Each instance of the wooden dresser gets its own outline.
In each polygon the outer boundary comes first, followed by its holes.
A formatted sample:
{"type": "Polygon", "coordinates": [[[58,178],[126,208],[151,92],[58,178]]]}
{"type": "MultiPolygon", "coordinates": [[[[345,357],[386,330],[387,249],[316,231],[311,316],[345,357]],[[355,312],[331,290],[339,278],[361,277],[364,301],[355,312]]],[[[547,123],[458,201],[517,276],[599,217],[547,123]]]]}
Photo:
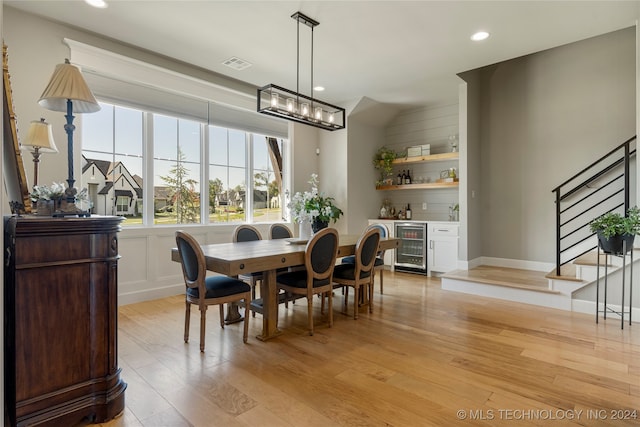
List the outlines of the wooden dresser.
{"type": "Polygon", "coordinates": [[[5,217],[4,224],[5,275],[4,279],[5,365],[5,426],[41,425],[46,426],[72,426],[82,421],[101,422],[111,419],[123,410],[126,384],[122,381],[117,361],[117,278],[119,217],[59,218],[29,216],[25,217],[5,217]]]}

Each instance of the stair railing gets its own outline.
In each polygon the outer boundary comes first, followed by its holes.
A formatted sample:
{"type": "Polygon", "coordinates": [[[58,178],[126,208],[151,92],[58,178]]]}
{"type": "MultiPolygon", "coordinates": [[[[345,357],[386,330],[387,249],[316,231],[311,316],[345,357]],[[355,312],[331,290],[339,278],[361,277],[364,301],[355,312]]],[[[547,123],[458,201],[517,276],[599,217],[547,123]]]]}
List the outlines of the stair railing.
{"type": "Polygon", "coordinates": [[[594,235],[589,228],[589,223],[603,213],[617,211],[625,214],[630,207],[630,163],[636,152],[636,136],[633,136],[552,190],[555,194],[556,218],[556,275],[560,276],[562,266],[595,249],[597,245],[593,246],[589,242],[594,235]]]}

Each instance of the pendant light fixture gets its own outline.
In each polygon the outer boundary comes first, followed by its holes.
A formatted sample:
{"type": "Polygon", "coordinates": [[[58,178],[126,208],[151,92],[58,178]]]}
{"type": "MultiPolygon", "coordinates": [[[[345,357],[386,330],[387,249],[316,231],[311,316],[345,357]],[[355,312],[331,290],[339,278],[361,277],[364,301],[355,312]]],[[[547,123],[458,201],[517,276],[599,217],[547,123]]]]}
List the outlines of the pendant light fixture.
{"type": "Polygon", "coordinates": [[[257,92],[257,112],[262,113],[332,131],[345,128],[345,109],[319,100],[313,97],[313,29],[320,23],[300,12],[296,12],[291,17],[297,21],[297,71],[296,92],[273,84],[259,88],[257,92]],[[299,89],[300,73],[300,26],[301,22],[311,28],[311,78],[310,86],[311,96],[301,94],[299,89]]]}

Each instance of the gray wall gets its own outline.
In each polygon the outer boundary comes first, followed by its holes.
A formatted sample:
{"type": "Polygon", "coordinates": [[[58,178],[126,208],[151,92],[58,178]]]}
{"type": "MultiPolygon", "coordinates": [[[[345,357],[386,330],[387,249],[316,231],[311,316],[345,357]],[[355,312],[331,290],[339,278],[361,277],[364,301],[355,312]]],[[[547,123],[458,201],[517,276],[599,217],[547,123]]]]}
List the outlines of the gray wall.
{"type": "MultiPolygon", "coordinates": [[[[622,30],[461,74],[468,84],[468,92],[478,99],[477,107],[470,106],[480,120],[479,129],[470,134],[467,144],[475,150],[479,147],[479,156],[469,156],[469,169],[479,168],[479,212],[468,213],[481,215],[480,233],[469,231],[469,248],[477,248],[479,238],[482,256],[489,257],[546,262],[554,262],[555,228],[554,205],[551,189],[636,133],[636,112],[635,27],[622,30]]],[[[469,255],[478,256],[475,249],[469,255]]]]}

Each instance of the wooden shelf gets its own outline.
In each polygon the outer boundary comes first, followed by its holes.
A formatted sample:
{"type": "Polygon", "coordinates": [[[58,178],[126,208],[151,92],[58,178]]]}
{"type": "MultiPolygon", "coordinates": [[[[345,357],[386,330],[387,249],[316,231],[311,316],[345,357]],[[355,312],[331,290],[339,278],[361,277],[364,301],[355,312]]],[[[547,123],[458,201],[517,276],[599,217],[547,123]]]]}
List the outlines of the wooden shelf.
{"type": "Polygon", "coordinates": [[[429,162],[446,161],[459,160],[459,152],[449,152],[445,153],[436,154],[425,156],[420,156],[395,159],[393,162],[394,165],[408,164],[415,163],[429,162]]]}
{"type": "Polygon", "coordinates": [[[376,187],[377,190],[409,190],[432,189],[455,188],[459,187],[459,182],[448,182],[446,183],[425,183],[402,185],[385,185],[376,187]]]}

